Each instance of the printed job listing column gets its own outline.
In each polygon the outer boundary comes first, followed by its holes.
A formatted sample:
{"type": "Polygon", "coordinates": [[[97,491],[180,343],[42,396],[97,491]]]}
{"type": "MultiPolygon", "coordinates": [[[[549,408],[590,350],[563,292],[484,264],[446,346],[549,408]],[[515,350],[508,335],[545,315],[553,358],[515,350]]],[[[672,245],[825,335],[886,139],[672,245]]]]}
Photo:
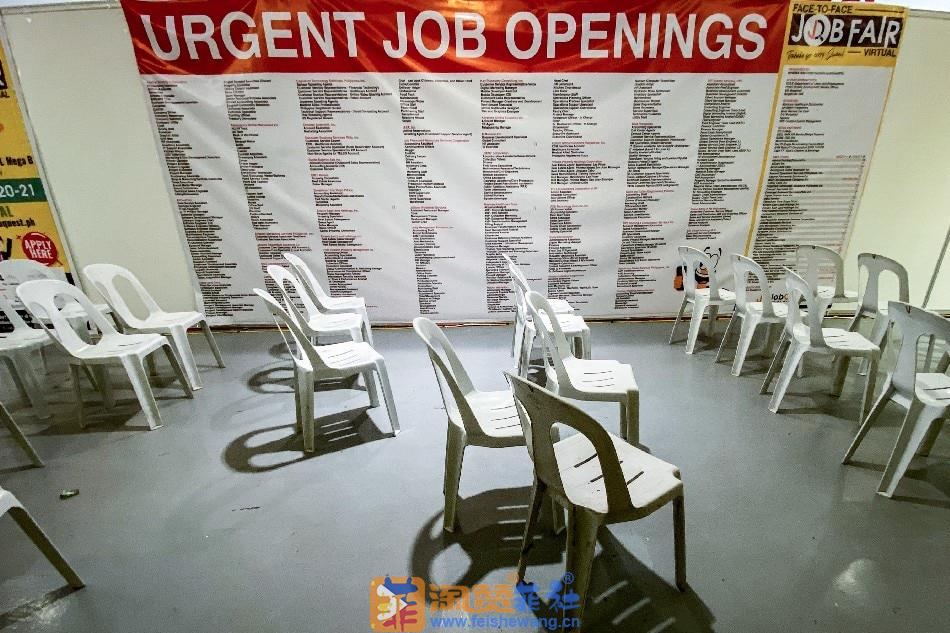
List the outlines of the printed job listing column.
{"type": "Polygon", "coordinates": [[[800,244],[817,244],[844,252],[865,180],[900,44],[905,16],[905,9],[848,4],[794,3],[790,14],[777,97],[770,135],[770,142],[758,206],[752,256],[773,279],[780,279],[783,267],[795,268],[795,248],[800,244]]]}

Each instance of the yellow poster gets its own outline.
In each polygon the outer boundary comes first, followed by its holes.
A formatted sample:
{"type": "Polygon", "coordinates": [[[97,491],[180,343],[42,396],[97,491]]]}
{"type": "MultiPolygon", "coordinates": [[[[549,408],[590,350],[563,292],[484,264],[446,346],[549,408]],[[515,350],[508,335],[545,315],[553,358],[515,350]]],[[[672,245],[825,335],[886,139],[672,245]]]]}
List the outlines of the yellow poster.
{"type": "Polygon", "coordinates": [[[41,177],[37,160],[29,139],[15,89],[13,71],[9,64],[6,52],[0,44],[0,259],[30,259],[47,266],[62,268],[64,272],[69,272],[68,258],[58,231],[41,177]]]}

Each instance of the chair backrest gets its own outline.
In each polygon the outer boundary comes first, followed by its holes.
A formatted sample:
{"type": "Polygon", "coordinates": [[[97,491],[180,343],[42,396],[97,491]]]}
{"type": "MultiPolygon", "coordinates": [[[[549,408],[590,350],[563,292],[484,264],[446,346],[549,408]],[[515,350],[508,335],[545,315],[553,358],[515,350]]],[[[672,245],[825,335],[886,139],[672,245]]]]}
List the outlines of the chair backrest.
{"type": "Polygon", "coordinates": [[[68,353],[73,354],[90,346],[88,342],[82,339],[62,312],[62,308],[73,302],[78,303],[87,316],[88,320],[104,335],[117,333],[116,329],[106,316],[99,312],[85,294],[78,288],[64,281],[49,279],[26,281],[17,286],[16,293],[35,320],[39,322],[68,353]],[[38,315],[48,318],[54,327],[52,332],[38,315]]]}
{"type": "Polygon", "coordinates": [[[65,272],[60,268],[48,267],[35,261],[27,259],[9,259],[0,261],[0,276],[8,288],[13,289],[18,285],[27,281],[42,279],[52,279],[66,281],[65,272]]]}
{"type": "Polygon", "coordinates": [[[547,390],[518,376],[506,373],[513,390],[515,402],[522,428],[537,477],[562,498],[567,498],[554,450],[552,432],[554,424],[562,424],[570,427],[586,437],[592,444],[603,474],[603,484],[606,492],[608,512],[622,512],[633,507],[613,441],[609,433],[594,419],[578,408],[547,390]]]}
{"type": "Polygon", "coordinates": [[[310,267],[298,256],[293,253],[284,253],[284,258],[290,263],[291,267],[296,275],[303,284],[304,289],[309,295],[312,302],[322,310],[326,310],[326,305],[324,299],[330,296],[325,290],[310,267]]]}
{"type": "Polygon", "coordinates": [[[303,367],[309,366],[316,371],[326,370],[327,366],[317,352],[307,336],[298,325],[298,320],[303,318],[291,302],[290,307],[290,312],[284,309],[276,299],[265,290],[256,288],[252,291],[264,301],[271,313],[288,350],[297,365],[303,367]]]}
{"type": "Polygon", "coordinates": [[[890,301],[888,305],[888,319],[895,323],[901,334],[901,341],[896,363],[892,375],[892,384],[897,392],[907,397],[912,397],[915,390],[919,345],[922,338],[928,339],[928,343],[934,340],[950,341],[950,320],[930,311],[916,307],[904,302],[890,301]]]}
{"type": "Polygon", "coordinates": [[[527,318],[529,313],[526,304],[526,293],[530,291],[530,288],[527,277],[514,261],[506,254],[503,256],[508,265],[511,285],[514,292],[515,307],[521,320],[527,318]]]}
{"type": "Polygon", "coordinates": [[[891,272],[898,280],[898,301],[905,303],[909,302],[909,288],[908,273],[904,266],[894,260],[878,254],[868,253],[860,253],[858,257],[859,274],[862,268],[866,270],[867,278],[858,311],[871,312],[877,312],[879,307],[880,276],[885,272],[891,272]]]}
{"type": "Polygon", "coordinates": [[[735,278],[736,308],[737,312],[745,314],[747,310],[747,305],[751,300],[748,287],[748,277],[752,274],[756,279],[757,285],[761,293],[762,313],[764,317],[774,317],[774,311],[771,299],[771,288],[764,270],[761,265],[749,258],[735,253],[730,256],[735,278]]]}
{"type": "Polygon", "coordinates": [[[542,339],[543,350],[545,358],[550,358],[554,366],[559,383],[569,384],[570,379],[564,364],[564,359],[575,358],[572,349],[560,325],[557,315],[546,298],[536,291],[528,291],[526,295],[526,303],[536,328],[542,339]],[[551,326],[551,331],[545,327],[542,315],[546,317],[551,326]]]}
{"type": "Polygon", "coordinates": [[[267,273],[276,284],[280,294],[284,300],[286,311],[293,315],[296,311],[298,315],[300,310],[297,310],[295,300],[299,300],[308,314],[306,319],[301,316],[300,324],[306,324],[312,318],[322,314],[307,291],[302,281],[289,270],[281,266],[272,264],[267,266],[267,273]]]}
{"type": "Polygon", "coordinates": [[[10,302],[0,292],[0,310],[8,319],[15,331],[25,329],[31,329],[10,302]]]}
{"type": "Polygon", "coordinates": [[[449,421],[466,430],[469,434],[481,432],[466,396],[476,391],[469,375],[465,369],[453,347],[444,333],[435,323],[424,317],[418,317],[413,320],[413,329],[426,345],[449,421]]]}
{"type": "Polygon", "coordinates": [[[796,329],[800,326],[806,327],[809,332],[809,337],[812,347],[822,348],[827,346],[822,333],[822,322],[823,310],[815,289],[803,278],[792,270],[785,268],[785,280],[788,293],[788,313],[785,327],[789,337],[793,336],[796,329]],[[808,316],[803,317],[800,305],[804,301],[808,316]]]}
{"type": "Polygon", "coordinates": [[[796,269],[801,270],[802,260],[805,264],[804,278],[812,289],[817,289],[822,275],[830,273],[833,277],[836,298],[844,297],[844,264],[840,255],[833,249],[819,245],[807,244],[800,244],[796,250],[796,269]]]}
{"type": "Polygon", "coordinates": [[[163,312],[158,304],[133,273],[127,269],[117,265],[104,263],[85,265],[83,272],[90,282],[103,297],[123,323],[134,328],[144,326],[144,321],[135,315],[132,309],[123,297],[116,282],[120,279],[124,280],[151,315],[163,312]]]}
{"type": "Polygon", "coordinates": [[[721,298],[719,292],[719,284],[714,263],[709,255],[695,248],[684,246],[680,246],[677,251],[684,266],[683,277],[684,290],[688,298],[695,298],[697,288],[696,273],[701,268],[705,269],[708,279],[708,287],[711,299],[716,300],[721,298]]]}

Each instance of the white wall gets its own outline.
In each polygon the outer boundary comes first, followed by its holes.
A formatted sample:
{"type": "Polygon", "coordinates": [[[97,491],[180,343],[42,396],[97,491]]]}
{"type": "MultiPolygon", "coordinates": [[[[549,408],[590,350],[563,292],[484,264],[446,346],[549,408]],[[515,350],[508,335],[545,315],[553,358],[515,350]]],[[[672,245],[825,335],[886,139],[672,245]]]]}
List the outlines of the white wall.
{"type": "MultiPolygon", "coordinates": [[[[133,270],[168,309],[187,309],[195,305],[190,273],[168,195],[122,13],[118,8],[74,9],[63,11],[5,12],[5,23],[38,143],[76,266],[99,261],[116,262],[133,270]]],[[[859,252],[870,251],[888,255],[904,263],[910,272],[912,301],[921,301],[950,219],[950,64],[950,20],[934,14],[911,17],[847,258],[851,263],[846,282],[850,288],[857,284],[853,261],[859,252]]],[[[950,274],[944,274],[930,306],[950,310],[950,274]]]]}
{"type": "MultiPolygon", "coordinates": [[[[922,301],[950,223],[950,66],[950,18],[912,16],[905,33],[880,134],[871,165],[866,186],[846,257],[850,267],[846,274],[849,285],[854,285],[857,253],[875,252],[897,259],[909,270],[911,302],[919,305],[922,301]]],[[[934,290],[929,307],[950,310],[950,285],[947,274],[942,274],[943,280],[934,290]]]]}
{"type": "Polygon", "coordinates": [[[10,46],[20,78],[23,96],[75,266],[104,261],[122,265],[133,271],[166,309],[193,309],[195,301],[191,276],[164,179],[162,166],[151,129],[145,97],[139,81],[123,13],[117,7],[4,15],[10,46]]]}

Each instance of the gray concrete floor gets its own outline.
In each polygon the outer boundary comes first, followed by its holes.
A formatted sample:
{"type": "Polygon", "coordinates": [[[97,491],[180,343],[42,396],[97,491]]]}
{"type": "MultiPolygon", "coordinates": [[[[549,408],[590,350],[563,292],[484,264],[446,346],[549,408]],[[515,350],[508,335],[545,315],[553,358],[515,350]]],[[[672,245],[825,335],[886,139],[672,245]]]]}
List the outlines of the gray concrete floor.
{"type": "MultiPolygon", "coordinates": [[[[389,366],[403,433],[392,439],[384,409],[366,410],[366,394],[357,387],[317,392],[318,453],[305,456],[295,430],[288,361],[276,332],[219,334],[228,369],[213,368],[201,338],[193,338],[206,386],[189,402],[172,385],[158,390],[165,427],[150,433],[127,385],[115,412],[104,412],[92,390],[85,392],[94,424],[79,432],[61,360],[50,375],[54,422],[38,422],[4,387],[4,398],[48,466],[33,470],[5,432],[0,437],[0,483],[24,502],[89,585],[72,593],[8,517],[0,520],[0,629],[73,633],[368,631],[368,587],[373,576],[412,574],[440,584],[505,583],[515,566],[532,473],[525,448],[468,450],[463,472],[458,534],[441,533],[442,481],[446,421],[427,356],[411,330],[378,330],[375,339],[389,366]],[[65,487],[81,490],[74,499],[58,499],[65,487]]],[[[681,467],[686,493],[688,593],[672,588],[672,521],[669,506],[638,522],[612,526],[601,537],[586,621],[587,631],[946,631],[950,622],[950,439],[944,433],[930,458],[917,460],[892,501],[874,493],[895,437],[900,412],[890,409],[859,451],[855,467],[839,465],[854,432],[861,385],[853,371],[840,400],[825,395],[830,379],[819,363],[792,386],[782,415],[770,414],[758,389],[766,363],[750,358],[745,376],[733,378],[709,348],[688,358],[682,344],[667,346],[669,324],[593,324],[593,356],[632,363],[641,387],[641,438],[653,454],[681,467]]],[[[508,327],[453,328],[448,333],[480,387],[503,388],[502,370],[510,367],[508,327]]],[[[532,557],[526,578],[546,588],[563,571],[563,538],[547,532],[532,557]]],[[[616,406],[584,404],[610,431],[619,430],[616,406]]]]}

